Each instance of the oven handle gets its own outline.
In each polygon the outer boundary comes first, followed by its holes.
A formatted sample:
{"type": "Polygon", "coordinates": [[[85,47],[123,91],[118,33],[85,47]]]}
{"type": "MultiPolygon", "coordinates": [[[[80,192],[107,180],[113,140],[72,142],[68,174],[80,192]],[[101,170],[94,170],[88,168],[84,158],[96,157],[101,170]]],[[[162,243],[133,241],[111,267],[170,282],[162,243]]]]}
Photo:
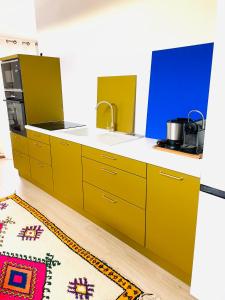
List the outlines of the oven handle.
{"type": "Polygon", "coordinates": [[[8,102],[14,102],[19,103],[17,102],[21,103],[24,103],[24,101],[20,99],[14,98],[12,99],[3,99],[3,101],[8,102]]]}

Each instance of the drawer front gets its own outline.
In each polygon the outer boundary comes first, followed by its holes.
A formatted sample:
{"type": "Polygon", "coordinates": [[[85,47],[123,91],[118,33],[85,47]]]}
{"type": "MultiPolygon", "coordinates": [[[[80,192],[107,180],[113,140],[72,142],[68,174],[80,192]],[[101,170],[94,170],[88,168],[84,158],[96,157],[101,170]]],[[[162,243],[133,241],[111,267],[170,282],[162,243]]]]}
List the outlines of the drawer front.
{"type": "Polygon", "coordinates": [[[27,134],[28,138],[41,142],[46,144],[50,144],[49,136],[45,134],[38,132],[30,130],[27,130],[27,134]]]}
{"type": "Polygon", "coordinates": [[[145,209],[146,195],[146,180],[143,178],[126,172],[95,161],[83,157],[83,179],[87,182],[119,197],[126,200],[130,203],[145,209]]]}
{"type": "Polygon", "coordinates": [[[114,154],[100,150],[91,147],[83,146],[82,149],[82,154],[83,156],[97,161],[126,171],[143,177],[146,177],[147,167],[146,163],[145,163],[128,158],[114,154]]]}
{"type": "Polygon", "coordinates": [[[31,170],[31,176],[35,183],[39,184],[44,187],[50,191],[54,190],[53,189],[52,169],[51,166],[31,158],[30,160],[31,170]]]}
{"type": "Polygon", "coordinates": [[[82,174],[81,151],[81,145],[73,142],[69,142],[59,138],[51,137],[50,140],[51,145],[52,165],[53,172],[54,192],[57,198],[64,203],[72,208],[76,209],[76,207],[83,207],[83,201],[82,178],[82,174]]]}
{"type": "Polygon", "coordinates": [[[24,177],[30,177],[30,161],[29,156],[20,152],[14,151],[13,149],[13,155],[14,167],[19,171],[21,175],[24,175],[24,177]]]}
{"type": "Polygon", "coordinates": [[[31,139],[28,139],[29,153],[30,157],[34,158],[38,160],[47,164],[51,164],[51,157],[50,146],[41,142],[36,141],[31,139]]]}
{"type": "Polygon", "coordinates": [[[27,156],[28,154],[28,139],[25,137],[21,135],[17,134],[11,132],[11,137],[12,149],[15,151],[26,154],[27,156]]]}
{"type": "Polygon", "coordinates": [[[96,217],[100,220],[117,230],[124,234],[138,243],[144,246],[145,232],[145,210],[139,208],[121,199],[103,191],[91,185],[84,183],[84,209],[88,212],[96,217]]]}

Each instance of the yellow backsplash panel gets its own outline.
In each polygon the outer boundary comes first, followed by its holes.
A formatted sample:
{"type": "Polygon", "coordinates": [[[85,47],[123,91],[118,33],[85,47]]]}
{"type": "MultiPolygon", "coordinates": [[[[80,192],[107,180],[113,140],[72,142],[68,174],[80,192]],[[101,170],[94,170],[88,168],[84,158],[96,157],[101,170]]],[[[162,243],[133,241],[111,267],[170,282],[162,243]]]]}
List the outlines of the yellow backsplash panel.
{"type": "MultiPolygon", "coordinates": [[[[134,133],[135,108],[136,100],[136,89],[137,75],[127,75],[125,76],[118,76],[98,77],[97,102],[99,102],[104,100],[109,102],[113,105],[115,113],[115,130],[122,132],[130,133],[134,133]]],[[[111,118],[111,112],[109,106],[105,105],[100,105],[97,111],[97,128],[107,128],[110,126],[111,118]]]]}

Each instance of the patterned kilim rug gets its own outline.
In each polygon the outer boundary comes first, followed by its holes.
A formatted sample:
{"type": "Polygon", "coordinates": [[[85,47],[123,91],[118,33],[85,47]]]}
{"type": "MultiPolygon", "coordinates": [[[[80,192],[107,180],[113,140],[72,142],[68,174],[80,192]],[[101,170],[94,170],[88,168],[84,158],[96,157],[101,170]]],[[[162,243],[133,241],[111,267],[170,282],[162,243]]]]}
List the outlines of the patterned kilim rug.
{"type": "Polygon", "coordinates": [[[142,292],[139,288],[118,273],[105,263],[84,249],[64,233],[55,225],[37,210],[16,195],[13,195],[0,200],[0,299],[33,300],[47,299],[56,300],[68,300],[72,299],[89,300],[131,300],[138,299],[142,292]]]}

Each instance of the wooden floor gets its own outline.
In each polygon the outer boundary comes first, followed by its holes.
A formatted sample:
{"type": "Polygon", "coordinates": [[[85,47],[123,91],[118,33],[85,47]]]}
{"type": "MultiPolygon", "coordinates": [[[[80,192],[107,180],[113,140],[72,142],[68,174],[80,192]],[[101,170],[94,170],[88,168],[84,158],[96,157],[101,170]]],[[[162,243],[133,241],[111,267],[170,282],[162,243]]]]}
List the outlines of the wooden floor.
{"type": "Polygon", "coordinates": [[[0,159],[0,197],[7,196],[15,192],[22,198],[40,211],[72,238],[85,248],[101,259],[105,261],[116,270],[129,279],[146,292],[152,292],[159,296],[154,299],[171,300],[193,300],[189,293],[189,287],[131,248],[93,223],[61,203],[57,200],[25,180],[19,177],[12,164],[12,160],[0,159]]]}

